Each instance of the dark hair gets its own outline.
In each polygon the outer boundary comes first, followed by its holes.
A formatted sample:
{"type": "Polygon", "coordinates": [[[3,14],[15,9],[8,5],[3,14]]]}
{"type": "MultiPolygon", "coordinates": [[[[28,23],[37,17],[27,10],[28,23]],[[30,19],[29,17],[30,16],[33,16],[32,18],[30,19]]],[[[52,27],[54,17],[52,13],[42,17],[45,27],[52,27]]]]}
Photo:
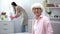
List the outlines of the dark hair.
{"type": "Polygon", "coordinates": [[[10,4],[16,6],[18,5],[14,2],[13,2],[10,4]]]}

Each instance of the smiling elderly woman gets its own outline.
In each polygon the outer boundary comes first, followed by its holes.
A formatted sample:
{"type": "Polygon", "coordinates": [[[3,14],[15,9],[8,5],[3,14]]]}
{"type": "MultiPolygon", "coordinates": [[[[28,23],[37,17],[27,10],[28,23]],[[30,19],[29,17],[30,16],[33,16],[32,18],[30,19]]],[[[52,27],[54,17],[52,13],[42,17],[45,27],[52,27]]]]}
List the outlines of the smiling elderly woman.
{"type": "Polygon", "coordinates": [[[36,3],[32,5],[31,9],[35,16],[32,22],[32,34],[53,34],[52,26],[51,25],[50,21],[48,17],[42,15],[43,10],[44,12],[44,8],[40,3],[36,3]]]}

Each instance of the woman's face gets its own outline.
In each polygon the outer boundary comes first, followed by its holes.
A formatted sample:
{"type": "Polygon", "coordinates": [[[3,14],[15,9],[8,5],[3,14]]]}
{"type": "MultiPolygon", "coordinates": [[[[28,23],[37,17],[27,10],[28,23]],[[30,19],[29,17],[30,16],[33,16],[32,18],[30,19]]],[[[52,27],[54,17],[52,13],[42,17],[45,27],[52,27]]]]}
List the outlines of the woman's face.
{"type": "Polygon", "coordinates": [[[32,7],[32,11],[36,16],[40,16],[42,12],[42,9],[39,7],[34,7],[33,9],[32,7]]]}
{"type": "Polygon", "coordinates": [[[16,8],[14,7],[16,6],[12,5],[13,8],[16,8]]]}

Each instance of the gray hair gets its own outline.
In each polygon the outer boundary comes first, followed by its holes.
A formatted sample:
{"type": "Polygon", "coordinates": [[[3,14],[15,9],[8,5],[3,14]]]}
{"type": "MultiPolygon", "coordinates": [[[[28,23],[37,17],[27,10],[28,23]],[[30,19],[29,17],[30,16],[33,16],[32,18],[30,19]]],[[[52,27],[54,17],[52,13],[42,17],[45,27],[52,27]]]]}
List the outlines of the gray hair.
{"type": "Polygon", "coordinates": [[[31,11],[34,7],[38,7],[37,8],[39,7],[43,10],[45,10],[42,4],[38,3],[34,3],[31,7],[31,11]]]}

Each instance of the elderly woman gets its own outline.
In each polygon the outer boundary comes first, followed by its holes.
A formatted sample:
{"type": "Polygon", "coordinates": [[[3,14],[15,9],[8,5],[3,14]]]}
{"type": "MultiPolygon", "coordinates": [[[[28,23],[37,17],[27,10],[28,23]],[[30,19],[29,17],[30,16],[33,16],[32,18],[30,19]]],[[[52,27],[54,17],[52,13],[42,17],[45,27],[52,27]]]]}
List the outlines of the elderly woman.
{"type": "Polygon", "coordinates": [[[33,13],[34,13],[35,16],[32,22],[32,34],[53,34],[52,26],[51,25],[50,21],[48,17],[42,15],[43,10],[44,12],[44,8],[40,3],[37,3],[33,4],[31,8],[33,13]]]}

